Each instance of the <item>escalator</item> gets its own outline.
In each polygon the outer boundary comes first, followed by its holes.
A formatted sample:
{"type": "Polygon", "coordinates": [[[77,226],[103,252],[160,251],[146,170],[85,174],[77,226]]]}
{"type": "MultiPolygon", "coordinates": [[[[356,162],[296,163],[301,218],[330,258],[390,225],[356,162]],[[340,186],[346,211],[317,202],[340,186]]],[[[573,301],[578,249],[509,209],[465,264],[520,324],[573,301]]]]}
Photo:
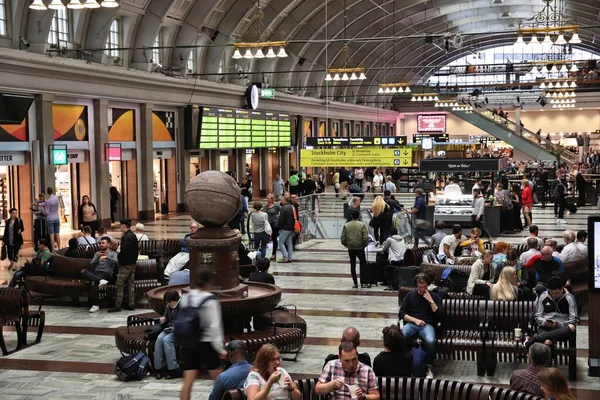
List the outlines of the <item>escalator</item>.
{"type": "Polygon", "coordinates": [[[515,122],[500,117],[489,110],[481,109],[474,109],[472,112],[448,110],[453,114],[477,127],[491,135],[509,144],[535,159],[540,160],[554,161],[560,159],[560,162],[565,163],[569,166],[578,161],[577,155],[559,145],[555,144],[541,136],[522,128],[520,134],[517,131],[515,122]]]}

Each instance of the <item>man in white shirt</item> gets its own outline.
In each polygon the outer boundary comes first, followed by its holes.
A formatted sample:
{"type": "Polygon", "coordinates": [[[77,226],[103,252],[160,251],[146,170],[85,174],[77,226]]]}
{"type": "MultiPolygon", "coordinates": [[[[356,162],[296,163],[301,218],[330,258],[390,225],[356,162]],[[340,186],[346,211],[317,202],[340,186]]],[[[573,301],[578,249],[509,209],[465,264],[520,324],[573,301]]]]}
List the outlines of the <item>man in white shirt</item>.
{"type": "Polygon", "coordinates": [[[576,236],[575,232],[571,230],[566,230],[563,235],[565,246],[560,254],[560,258],[564,263],[574,261],[585,257],[586,253],[582,253],[578,246],[575,242],[576,240],[576,236]]]}
{"type": "Polygon", "coordinates": [[[587,239],[588,233],[584,230],[579,230],[577,233],[577,238],[576,242],[575,242],[578,248],[583,255],[587,255],[588,253],[588,248],[586,244],[585,243],[587,239]]]}
{"type": "Polygon", "coordinates": [[[482,187],[483,183],[482,182],[482,178],[480,177],[478,177],[475,183],[472,188],[472,194],[474,190],[477,189],[481,191],[482,191],[482,187]]]}
{"type": "Polygon", "coordinates": [[[437,256],[441,263],[452,264],[455,262],[454,253],[460,242],[467,239],[462,234],[462,227],[457,224],[452,227],[452,234],[445,236],[440,245],[437,256]]]}
{"type": "Polygon", "coordinates": [[[382,186],[384,178],[379,169],[376,169],[372,180],[373,188],[373,192],[376,193],[381,193],[382,191],[382,186]]]}
{"type": "Polygon", "coordinates": [[[537,238],[533,237],[528,237],[527,240],[528,249],[530,249],[523,253],[522,253],[520,257],[520,261],[524,264],[525,264],[535,255],[540,254],[540,251],[538,249],[538,243],[537,238]]]}
{"type": "Polygon", "coordinates": [[[528,244],[528,239],[531,238],[535,238],[540,248],[544,246],[544,241],[540,238],[538,237],[539,231],[539,229],[537,225],[531,225],[529,228],[529,232],[530,232],[529,236],[524,238],[523,239],[522,243],[524,244],[528,244]]]}

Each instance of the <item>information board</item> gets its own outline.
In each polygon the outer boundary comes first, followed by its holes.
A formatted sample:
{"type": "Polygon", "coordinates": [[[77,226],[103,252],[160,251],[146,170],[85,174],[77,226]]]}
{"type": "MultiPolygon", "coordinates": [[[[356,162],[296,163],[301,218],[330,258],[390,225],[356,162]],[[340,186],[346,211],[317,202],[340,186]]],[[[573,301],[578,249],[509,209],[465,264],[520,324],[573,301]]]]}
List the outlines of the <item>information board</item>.
{"type": "Polygon", "coordinates": [[[337,146],[402,146],[407,144],[407,136],[386,136],[384,137],[310,137],[306,138],[306,145],[311,147],[322,146],[326,147],[337,146]]]}
{"type": "Polygon", "coordinates": [[[291,122],[290,115],[286,113],[265,112],[252,110],[204,107],[202,110],[199,149],[220,149],[274,147],[291,147],[291,122]]]}
{"type": "Polygon", "coordinates": [[[439,143],[444,143],[449,142],[449,138],[448,134],[444,133],[445,134],[417,134],[413,135],[413,143],[417,143],[420,144],[422,138],[432,138],[434,142],[439,143]]]}
{"type": "Polygon", "coordinates": [[[446,114],[434,114],[436,115],[428,114],[421,114],[417,116],[417,132],[446,132],[446,114]]]}
{"type": "Polygon", "coordinates": [[[302,167],[339,167],[343,166],[360,167],[383,167],[402,166],[407,167],[412,166],[412,149],[408,147],[403,148],[393,149],[362,148],[358,149],[302,149],[300,155],[300,163],[302,167]]]}

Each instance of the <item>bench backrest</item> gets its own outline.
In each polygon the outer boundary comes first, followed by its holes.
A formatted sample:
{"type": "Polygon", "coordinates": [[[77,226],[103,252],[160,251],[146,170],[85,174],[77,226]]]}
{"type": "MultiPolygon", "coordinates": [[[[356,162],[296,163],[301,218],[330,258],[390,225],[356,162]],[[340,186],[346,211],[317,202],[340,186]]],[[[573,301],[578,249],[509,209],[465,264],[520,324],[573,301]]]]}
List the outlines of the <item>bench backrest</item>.
{"type": "Polygon", "coordinates": [[[25,290],[21,288],[0,288],[0,317],[5,323],[19,320],[22,313],[23,308],[27,306],[27,295],[25,290]]]}
{"type": "Polygon", "coordinates": [[[484,321],[486,317],[486,301],[482,300],[462,299],[444,299],[442,303],[446,312],[446,319],[443,327],[447,330],[459,330],[478,331],[480,323],[484,321]]]}
{"type": "Polygon", "coordinates": [[[487,318],[490,322],[492,327],[499,331],[510,331],[517,327],[521,327],[526,332],[536,308],[536,301],[487,301],[487,318]]]}
{"type": "Polygon", "coordinates": [[[471,265],[459,265],[441,264],[425,263],[421,263],[420,266],[420,272],[422,272],[426,269],[431,268],[435,273],[435,278],[434,283],[439,284],[441,276],[445,269],[449,268],[463,272],[468,276],[471,271],[471,265]]]}
{"type": "Polygon", "coordinates": [[[436,254],[438,250],[437,246],[425,246],[422,247],[407,249],[404,256],[403,265],[406,266],[419,266],[422,262],[424,253],[429,250],[433,250],[436,254]]]}
{"type": "Polygon", "coordinates": [[[180,241],[176,239],[170,239],[166,240],[153,240],[143,241],[139,242],[141,254],[150,256],[154,256],[159,255],[163,253],[168,253],[170,258],[172,257],[180,252],[181,248],[180,241]]]}
{"type": "Polygon", "coordinates": [[[100,251],[100,247],[99,243],[93,243],[95,244],[87,245],[79,245],[77,248],[77,252],[78,258],[83,258],[92,259],[95,253],[99,251],[100,251]]]}

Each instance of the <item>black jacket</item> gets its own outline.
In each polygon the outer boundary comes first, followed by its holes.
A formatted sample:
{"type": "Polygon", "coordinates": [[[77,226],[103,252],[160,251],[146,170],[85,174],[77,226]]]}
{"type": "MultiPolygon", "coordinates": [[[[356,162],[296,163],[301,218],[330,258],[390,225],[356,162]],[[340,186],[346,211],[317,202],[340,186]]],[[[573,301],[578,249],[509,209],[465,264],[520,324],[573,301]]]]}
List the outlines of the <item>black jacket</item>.
{"type": "Polygon", "coordinates": [[[127,230],[121,239],[120,245],[121,249],[118,256],[119,265],[135,265],[138,257],[138,241],[136,236],[131,230],[127,230]]]}
{"type": "Polygon", "coordinates": [[[399,319],[403,319],[406,315],[423,320],[426,323],[434,326],[435,328],[436,323],[443,323],[445,318],[445,311],[440,298],[437,294],[430,292],[432,299],[438,307],[437,311],[433,312],[430,305],[424,297],[419,295],[416,288],[412,290],[404,297],[402,305],[399,312],[399,319]]]}
{"type": "MultiPolygon", "coordinates": [[[[14,235],[13,240],[13,246],[19,246],[23,245],[23,239],[22,234],[17,233],[19,230],[24,231],[24,227],[23,222],[20,218],[17,218],[13,226],[14,235]]],[[[7,218],[2,241],[5,245],[9,246],[9,220],[7,218]]]]}
{"type": "Polygon", "coordinates": [[[288,203],[283,206],[280,212],[278,223],[279,231],[283,230],[292,231],[294,230],[294,206],[288,203]]]}

